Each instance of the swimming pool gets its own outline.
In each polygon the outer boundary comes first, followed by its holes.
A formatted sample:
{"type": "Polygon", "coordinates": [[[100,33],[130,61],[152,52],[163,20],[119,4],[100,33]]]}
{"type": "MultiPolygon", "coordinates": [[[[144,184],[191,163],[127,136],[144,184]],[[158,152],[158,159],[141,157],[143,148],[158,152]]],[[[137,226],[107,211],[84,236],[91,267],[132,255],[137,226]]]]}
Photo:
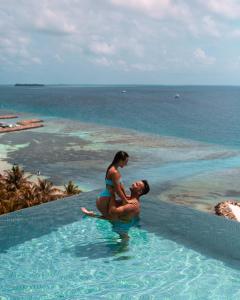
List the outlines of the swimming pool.
{"type": "Polygon", "coordinates": [[[23,210],[6,215],[0,217],[0,299],[124,299],[238,299],[240,295],[240,260],[238,235],[240,231],[240,224],[188,208],[155,201],[149,197],[142,200],[142,215],[139,224],[131,228],[129,232],[130,238],[129,242],[122,242],[112,230],[111,224],[103,220],[82,217],[79,209],[83,204],[91,208],[94,204],[95,191],[76,197],[72,197],[23,210]]]}

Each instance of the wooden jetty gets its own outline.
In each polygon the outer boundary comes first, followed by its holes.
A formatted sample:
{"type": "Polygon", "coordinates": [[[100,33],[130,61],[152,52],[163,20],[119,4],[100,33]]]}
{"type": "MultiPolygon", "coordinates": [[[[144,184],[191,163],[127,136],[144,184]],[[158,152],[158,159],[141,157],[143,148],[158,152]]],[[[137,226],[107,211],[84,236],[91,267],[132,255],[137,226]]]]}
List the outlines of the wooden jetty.
{"type": "MultiPolygon", "coordinates": [[[[44,126],[43,124],[43,120],[37,119],[33,119],[29,120],[24,120],[20,121],[13,125],[13,127],[0,127],[0,133],[4,133],[9,132],[18,131],[30,129],[39,128],[44,126]]],[[[1,115],[0,118],[1,120],[1,115]]],[[[10,119],[9,117],[8,119],[10,119]]]]}
{"type": "Polygon", "coordinates": [[[17,122],[17,124],[22,125],[34,124],[39,123],[43,123],[43,120],[39,119],[32,119],[28,120],[24,120],[17,122]]]}
{"type": "Polygon", "coordinates": [[[9,119],[18,118],[18,116],[16,115],[0,115],[0,119],[9,119]]]}

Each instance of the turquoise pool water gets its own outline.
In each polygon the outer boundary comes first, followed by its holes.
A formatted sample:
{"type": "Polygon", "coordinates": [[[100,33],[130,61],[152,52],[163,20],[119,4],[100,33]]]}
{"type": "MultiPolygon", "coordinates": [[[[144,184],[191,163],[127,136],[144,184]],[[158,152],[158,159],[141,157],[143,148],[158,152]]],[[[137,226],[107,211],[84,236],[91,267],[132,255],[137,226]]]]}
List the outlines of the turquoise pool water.
{"type": "Polygon", "coordinates": [[[166,203],[157,203],[151,198],[143,200],[142,216],[138,225],[131,228],[129,232],[130,238],[129,242],[122,242],[113,230],[111,224],[106,221],[81,216],[78,208],[82,205],[92,206],[94,193],[87,193],[80,196],[54,202],[24,210],[0,217],[0,299],[123,299],[240,299],[240,288],[239,243],[236,238],[240,229],[239,224],[221,218],[180,206],[171,205],[166,203]]]}

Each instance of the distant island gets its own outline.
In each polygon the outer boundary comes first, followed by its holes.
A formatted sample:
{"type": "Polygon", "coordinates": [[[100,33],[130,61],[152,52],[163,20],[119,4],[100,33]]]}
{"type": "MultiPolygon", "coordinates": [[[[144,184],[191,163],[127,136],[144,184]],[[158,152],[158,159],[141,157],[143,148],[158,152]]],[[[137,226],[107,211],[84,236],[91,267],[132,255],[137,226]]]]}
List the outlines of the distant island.
{"type": "Polygon", "coordinates": [[[42,84],[35,84],[37,83],[31,84],[25,83],[23,84],[17,83],[14,85],[18,87],[19,85],[20,87],[23,86],[38,87],[42,87],[46,85],[42,84]]]}

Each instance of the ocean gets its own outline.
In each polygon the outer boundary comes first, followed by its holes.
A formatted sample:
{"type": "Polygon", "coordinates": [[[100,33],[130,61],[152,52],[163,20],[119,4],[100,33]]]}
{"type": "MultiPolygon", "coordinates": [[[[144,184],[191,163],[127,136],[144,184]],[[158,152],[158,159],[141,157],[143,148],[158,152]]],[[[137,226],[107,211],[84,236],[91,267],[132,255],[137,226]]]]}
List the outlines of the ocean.
{"type": "Polygon", "coordinates": [[[238,199],[240,192],[238,181],[240,170],[240,142],[239,137],[240,87],[208,86],[130,86],[126,85],[112,86],[54,86],[26,87],[0,86],[0,113],[17,113],[23,118],[37,117],[44,119],[45,127],[38,129],[0,135],[0,158],[3,165],[17,163],[33,175],[38,170],[57,185],[62,185],[72,179],[85,191],[103,188],[105,170],[117,150],[127,151],[130,156],[129,166],[121,170],[125,184],[129,186],[132,181],[144,178],[148,179],[152,187],[151,192],[155,195],[156,201],[160,200],[187,205],[200,210],[212,211],[215,204],[226,199],[238,199]]]}

